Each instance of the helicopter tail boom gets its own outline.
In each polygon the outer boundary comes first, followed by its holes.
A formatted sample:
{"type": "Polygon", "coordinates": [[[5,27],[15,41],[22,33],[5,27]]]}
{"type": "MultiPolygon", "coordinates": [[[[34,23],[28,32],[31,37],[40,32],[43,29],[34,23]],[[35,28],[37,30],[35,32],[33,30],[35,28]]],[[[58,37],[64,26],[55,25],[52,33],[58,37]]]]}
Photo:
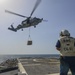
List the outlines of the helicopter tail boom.
{"type": "Polygon", "coordinates": [[[17,32],[17,31],[13,26],[12,24],[10,29],[10,27],[7,28],[10,30],[17,32]]]}
{"type": "Polygon", "coordinates": [[[15,29],[13,29],[9,27],[8,29],[13,31],[16,32],[18,31],[15,29]]]}

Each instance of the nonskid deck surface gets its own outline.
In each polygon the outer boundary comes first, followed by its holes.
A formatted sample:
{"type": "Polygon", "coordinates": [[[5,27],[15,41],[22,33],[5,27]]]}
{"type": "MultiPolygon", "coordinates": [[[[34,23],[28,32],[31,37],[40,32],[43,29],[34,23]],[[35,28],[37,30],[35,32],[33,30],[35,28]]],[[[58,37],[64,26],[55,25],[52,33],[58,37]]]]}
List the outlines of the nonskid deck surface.
{"type": "Polygon", "coordinates": [[[49,75],[59,73],[59,64],[60,64],[58,59],[51,59],[41,58],[37,58],[39,59],[35,58],[34,59],[32,58],[27,58],[29,59],[25,58],[21,59],[23,58],[19,59],[19,62],[21,66],[20,67],[21,71],[23,68],[23,72],[21,73],[24,73],[28,75],[49,75]]]}

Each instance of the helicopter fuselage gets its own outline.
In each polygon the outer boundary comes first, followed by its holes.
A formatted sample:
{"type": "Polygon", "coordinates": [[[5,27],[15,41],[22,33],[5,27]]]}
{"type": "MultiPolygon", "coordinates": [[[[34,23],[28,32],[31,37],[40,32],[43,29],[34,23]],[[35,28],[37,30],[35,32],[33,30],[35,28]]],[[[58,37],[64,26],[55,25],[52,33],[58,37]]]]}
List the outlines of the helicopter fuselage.
{"type": "Polygon", "coordinates": [[[19,25],[23,28],[24,28],[32,26],[37,27],[35,26],[42,22],[43,18],[39,19],[41,18],[39,18],[33,17],[35,18],[31,18],[28,24],[26,20],[22,21],[21,25],[19,25]],[[23,26],[24,27],[22,27],[22,26],[23,26]]]}
{"type": "Polygon", "coordinates": [[[39,19],[41,18],[32,17],[32,16],[34,12],[38,6],[40,4],[41,0],[37,0],[31,13],[29,17],[16,13],[8,10],[5,10],[5,12],[16,15],[24,18],[27,18],[20,23],[22,24],[19,24],[15,29],[11,23],[11,27],[8,27],[8,29],[16,32],[17,30],[22,29],[23,31],[23,28],[31,27],[32,26],[36,27],[36,25],[37,25],[43,21],[43,18],[39,19]]]}

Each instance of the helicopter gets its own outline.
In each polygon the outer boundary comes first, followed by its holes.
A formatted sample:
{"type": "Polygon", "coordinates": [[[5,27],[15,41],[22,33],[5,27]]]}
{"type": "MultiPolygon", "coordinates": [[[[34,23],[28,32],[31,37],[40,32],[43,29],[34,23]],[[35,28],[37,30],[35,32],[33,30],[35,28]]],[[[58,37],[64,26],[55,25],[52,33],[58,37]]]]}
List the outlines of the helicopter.
{"type": "Polygon", "coordinates": [[[34,12],[38,6],[40,4],[41,0],[37,0],[33,9],[29,17],[21,15],[17,13],[9,11],[10,10],[5,10],[5,12],[16,15],[24,18],[27,18],[20,23],[22,24],[20,24],[15,28],[14,28],[12,23],[10,28],[9,26],[8,29],[13,31],[17,32],[17,30],[21,29],[23,32],[23,28],[27,28],[33,26],[35,27],[33,28],[36,28],[36,24],[37,25],[43,21],[47,21],[42,19],[44,18],[40,18],[32,17],[32,16],[34,12]]]}

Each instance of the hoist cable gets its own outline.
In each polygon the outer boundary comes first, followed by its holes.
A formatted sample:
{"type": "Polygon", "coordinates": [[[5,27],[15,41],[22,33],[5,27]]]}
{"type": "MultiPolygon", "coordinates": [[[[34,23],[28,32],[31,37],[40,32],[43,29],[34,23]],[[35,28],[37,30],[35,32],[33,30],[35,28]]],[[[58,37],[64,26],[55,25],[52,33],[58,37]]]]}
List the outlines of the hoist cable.
{"type": "Polygon", "coordinates": [[[31,41],[30,30],[30,26],[29,29],[29,38],[31,41]]]}

